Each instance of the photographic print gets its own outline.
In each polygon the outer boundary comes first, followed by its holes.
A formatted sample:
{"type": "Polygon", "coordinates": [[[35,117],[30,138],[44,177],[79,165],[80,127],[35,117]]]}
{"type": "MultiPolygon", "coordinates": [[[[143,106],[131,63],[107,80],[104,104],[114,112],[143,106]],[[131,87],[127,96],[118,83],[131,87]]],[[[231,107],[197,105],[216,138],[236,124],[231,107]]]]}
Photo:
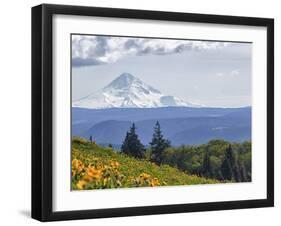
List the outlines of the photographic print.
{"type": "Polygon", "coordinates": [[[81,34],[71,34],[72,123],[71,176],[71,190],[77,190],[170,186],[251,182],[251,153],[252,59],[252,42],[241,42],[135,37],[81,34]]]}
{"type": "Polygon", "coordinates": [[[32,7],[32,187],[31,212],[32,218],[42,221],[50,221],[146,215],[267,207],[274,207],[274,18],[264,18],[130,9],[43,4],[32,7]]]}

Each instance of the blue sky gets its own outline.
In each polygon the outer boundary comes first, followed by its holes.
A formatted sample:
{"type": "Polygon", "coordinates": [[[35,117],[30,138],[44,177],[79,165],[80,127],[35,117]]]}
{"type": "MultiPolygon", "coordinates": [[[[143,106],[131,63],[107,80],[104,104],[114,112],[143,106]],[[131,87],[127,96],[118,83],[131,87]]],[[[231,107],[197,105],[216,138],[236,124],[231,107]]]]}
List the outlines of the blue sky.
{"type": "Polygon", "coordinates": [[[218,42],[202,41],[137,38],[78,35],[72,35],[72,96],[74,101],[104,87],[123,72],[128,72],[167,95],[172,95],[187,101],[201,104],[212,107],[239,107],[251,105],[251,81],[252,77],[251,72],[251,43],[245,43],[218,42]]]}

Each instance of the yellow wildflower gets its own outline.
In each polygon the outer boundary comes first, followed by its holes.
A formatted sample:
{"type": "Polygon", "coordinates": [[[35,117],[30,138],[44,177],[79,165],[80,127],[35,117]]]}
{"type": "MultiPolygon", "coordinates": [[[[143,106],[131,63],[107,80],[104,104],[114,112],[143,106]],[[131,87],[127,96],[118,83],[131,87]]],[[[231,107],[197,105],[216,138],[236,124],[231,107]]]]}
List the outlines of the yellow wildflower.
{"type": "Polygon", "coordinates": [[[111,167],[116,168],[118,168],[120,166],[119,162],[115,161],[116,162],[112,162],[110,163],[111,167]]]}
{"type": "Polygon", "coordinates": [[[86,184],[87,184],[86,181],[82,180],[78,181],[78,183],[76,185],[78,189],[83,190],[84,189],[86,184]]]}
{"type": "Polygon", "coordinates": [[[95,169],[94,167],[89,167],[87,171],[87,175],[92,178],[96,180],[100,179],[102,176],[102,170],[95,169]]]}
{"type": "Polygon", "coordinates": [[[72,162],[72,169],[77,170],[79,172],[81,172],[83,170],[84,166],[84,165],[81,161],[77,159],[73,159],[72,162]]]}
{"type": "Polygon", "coordinates": [[[139,177],[143,179],[144,180],[148,180],[146,179],[150,178],[150,175],[146,173],[142,173],[142,175],[141,173],[139,177]]]}
{"type": "Polygon", "coordinates": [[[157,178],[153,178],[150,182],[150,186],[154,187],[155,186],[159,186],[160,184],[158,179],[157,178]]]}

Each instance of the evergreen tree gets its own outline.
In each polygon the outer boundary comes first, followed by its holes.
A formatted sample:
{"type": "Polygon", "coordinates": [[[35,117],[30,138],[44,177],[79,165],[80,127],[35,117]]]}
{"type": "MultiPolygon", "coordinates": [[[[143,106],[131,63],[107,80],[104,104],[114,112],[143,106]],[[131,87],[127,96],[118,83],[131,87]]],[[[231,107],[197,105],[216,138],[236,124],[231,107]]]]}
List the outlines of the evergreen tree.
{"type": "Polygon", "coordinates": [[[208,148],[207,146],[205,153],[203,161],[202,170],[201,172],[202,176],[209,178],[212,178],[214,175],[213,170],[210,159],[210,153],[208,148]]]}
{"type": "Polygon", "coordinates": [[[239,166],[237,162],[236,158],[234,158],[233,166],[233,170],[234,178],[236,182],[241,182],[241,175],[239,166]]]}
{"type": "Polygon", "coordinates": [[[225,151],[225,156],[221,166],[222,177],[223,175],[224,180],[233,180],[234,178],[233,168],[234,158],[232,148],[230,144],[229,146],[225,151]]]}
{"type": "Polygon", "coordinates": [[[121,147],[121,152],[123,152],[125,154],[129,155],[130,154],[129,149],[128,142],[129,144],[129,138],[130,140],[129,135],[130,137],[128,130],[126,134],[126,135],[121,147]]]}
{"type": "Polygon", "coordinates": [[[133,123],[131,128],[130,129],[126,134],[126,136],[122,144],[121,148],[121,152],[122,152],[128,155],[138,158],[143,158],[144,156],[144,151],[145,151],[144,147],[141,143],[136,132],[136,128],[134,123],[133,123]]]}
{"type": "Polygon", "coordinates": [[[152,140],[150,143],[151,147],[151,161],[156,162],[154,163],[160,164],[162,161],[162,154],[165,148],[170,147],[170,141],[164,138],[161,131],[160,125],[161,124],[157,121],[155,126],[153,135],[152,140]]]}
{"type": "Polygon", "coordinates": [[[237,182],[241,182],[241,173],[240,168],[237,161],[237,157],[235,157],[232,148],[230,144],[229,146],[226,150],[224,159],[222,163],[221,170],[223,177],[226,180],[234,180],[237,182]]]}
{"type": "Polygon", "coordinates": [[[239,169],[241,177],[241,181],[244,182],[248,181],[246,170],[244,163],[240,161],[238,165],[239,165],[239,169]]]}

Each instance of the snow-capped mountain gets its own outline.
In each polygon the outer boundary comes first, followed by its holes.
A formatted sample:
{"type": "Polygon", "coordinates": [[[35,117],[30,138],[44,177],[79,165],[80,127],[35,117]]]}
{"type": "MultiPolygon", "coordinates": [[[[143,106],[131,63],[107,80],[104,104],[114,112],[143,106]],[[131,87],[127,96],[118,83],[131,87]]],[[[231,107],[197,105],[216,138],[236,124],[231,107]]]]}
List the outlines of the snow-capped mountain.
{"type": "Polygon", "coordinates": [[[91,94],[78,100],[73,102],[73,107],[86,108],[92,109],[111,108],[149,108],[168,107],[172,106],[193,107],[201,107],[203,106],[187,102],[175,97],[163,94],[158,90],[146,84],[139,79],[128,73],[122,73],[122,74],[102,89],[91,94]]]}

